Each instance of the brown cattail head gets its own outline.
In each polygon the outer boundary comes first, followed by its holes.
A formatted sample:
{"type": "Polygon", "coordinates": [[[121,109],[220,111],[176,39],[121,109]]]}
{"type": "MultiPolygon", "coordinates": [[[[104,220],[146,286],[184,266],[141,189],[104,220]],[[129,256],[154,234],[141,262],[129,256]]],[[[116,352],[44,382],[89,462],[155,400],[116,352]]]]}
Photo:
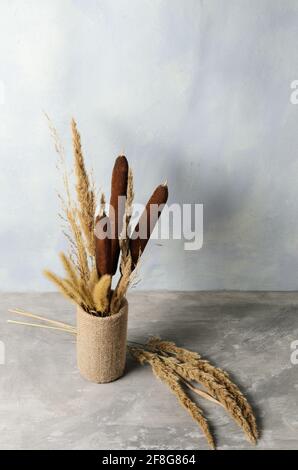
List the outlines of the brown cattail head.
{"type": "Polygon", "coordinates": [[[153,230],[167,201],[168,197],[168,187],[166,183],[157,187],[151,196],[147,204],[145,209],[140,218],[138,223],[135,228],[130,241],[130,249],[132,258],[133,266],[135,267],[138,261],[139,257],[143,252],[147,244],[153,230]]]}
{"type": "Polygon", "coordinates": [[[125,201],[127,192],[128,174],[129,166],[125,156],[121,155],[116,160],[114,166],[112,175],[110,207],[110,214],[111,244],[111,263],[112,275],[116,272],[118,263],[120,250],[119,241],[119,237],[122,231],[123,225],[123,219],[125,212],[125,201]]]}
{"type": "Polygon", "coordinates": [[[97,271],[99,277],[105,274],[112,274],[111,259],[111,241],[110,222],[108,216],[105,214],[100,217],[96,217],[95,234],[95,240],[96,262],[97,271]]]}

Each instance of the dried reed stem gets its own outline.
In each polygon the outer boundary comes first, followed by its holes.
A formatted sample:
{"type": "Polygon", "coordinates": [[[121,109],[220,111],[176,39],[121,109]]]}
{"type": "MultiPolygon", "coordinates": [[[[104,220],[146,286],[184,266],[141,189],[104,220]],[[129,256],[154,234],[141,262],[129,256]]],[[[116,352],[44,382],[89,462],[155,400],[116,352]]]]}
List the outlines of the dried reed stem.
{"type": "Polygon", "coordinates": [[[8,312],[31,318],[49,323],[63,328],[67,328],[75,331],[75,327],[56,320],[52,320],[42,316],[34,314],[31,313],[20,309],[8,309],[8,312]]]}
{"type": "Polygon", "coordinates": [[[223,407],[223,405],[211,395],[208,393],[204,391],[199,388],[194,386],[189,382],[181,377],[180,378],[180,379],[187,388],[188,386],[188,388],[199,396],[200,396],[218,405],[223,407]]]}
{"type": "Polygon", "coordinates": [[[27,326],[42,328],[47,329],[57,330],[67,332],[72,334],[76,334],[76,332],[68,328],[57,327],[39,324],[33,323],[23,322],[11,320],[7,320],[7,323],[22,325],[27,326]]]}

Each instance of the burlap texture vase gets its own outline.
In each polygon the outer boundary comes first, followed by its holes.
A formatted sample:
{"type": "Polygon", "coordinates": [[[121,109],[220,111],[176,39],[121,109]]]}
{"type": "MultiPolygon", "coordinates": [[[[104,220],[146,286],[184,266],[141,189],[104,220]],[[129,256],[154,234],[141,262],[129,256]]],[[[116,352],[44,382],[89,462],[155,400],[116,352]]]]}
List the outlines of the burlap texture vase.
{"type": "Polygon", "coordinates": [[[97,383],[107,383],[115,380],[122,376],[124,372],[126,357],[127,324],[128,312],[128,303],[124,298],[120,311],[116,314],[105,317],[98,317],[87,313],[79,307],[77,309],[77,362],[81,375],[88,380],[97,383]]]}

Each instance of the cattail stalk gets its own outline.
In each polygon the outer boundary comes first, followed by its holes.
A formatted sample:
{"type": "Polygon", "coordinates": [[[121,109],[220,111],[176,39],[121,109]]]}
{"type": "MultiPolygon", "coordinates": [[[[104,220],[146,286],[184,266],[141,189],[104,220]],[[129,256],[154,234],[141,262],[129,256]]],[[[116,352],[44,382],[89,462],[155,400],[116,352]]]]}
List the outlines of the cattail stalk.
{"type": "Polygon", "coordinates": [[[138,223],[135,228],[130,241],[130,249],[134,268],[136,266],[139,258],[143,252],[150,238],[152,232],[160,216],[164,206],[166,204],[168,197],[168,188],[167,184],[163,184],[158,186],[153,193],[150,198],[146,206],[144,211],[141,216],[138,223]]]}
{"type": "Polygon", "coordinates": [[[104,214],[102,217],[98,217],[97,220],[95,230],[96,265],[98,274],[99,277],[105,274],[112,274],[112,269],[111,246],[111,233],[110,222],[109,217],[104,214]]]}
{"type": "Polygon", "coordinates": [[[128,175],[129,168],[126,157],[122,155],[117,158],[115,162],[112,174],[110,208],[110,218],[112,239],[111,244],[111,252],[112,274],[116,273],[119,257],[120,250],[119,237],[122,231],[123,223],[123,219],[125,212],[125,201],[127,193],[128,175]]]}

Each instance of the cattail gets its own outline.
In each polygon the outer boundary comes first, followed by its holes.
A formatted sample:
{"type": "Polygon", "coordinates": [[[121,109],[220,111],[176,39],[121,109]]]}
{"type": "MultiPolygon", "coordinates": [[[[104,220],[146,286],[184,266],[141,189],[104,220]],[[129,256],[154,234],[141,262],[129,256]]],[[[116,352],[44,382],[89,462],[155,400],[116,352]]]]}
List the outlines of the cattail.
{"type": "Polygon", "coordinates": [[[153,230],[158,220],[163,208],[167,201],[168,197],[168,188],[167,184],[163,184],[158,186],[153,193],[148,202],[144,211],[141,216],[132,236],[130,242],[130,248],[133,264],[134,268],[138,261],[139,257],[143,252],[147,244],[153,230]]]}
{"type": "Polygon", "coordinates": [[[123,225],[123,219],[125,212],[125,200],[127,193],[128,173],[129,169],[126,157],[122,155],[117,158],[115,162],[112,174],[110,207],[110,221],[112,238],[111,243],[111,252],[112,274],[116,273],[120,251],[119,240],[119,235],[121,234],[123,225]]]}
{"type": "Polygon", "coordinates": [[[99,277],[105,274],[112,274],[111,255],[111,235],[110,222],[108,216],[104,215],[96,219],[95,236],[96,265],[98,274],[99,277]]]}

